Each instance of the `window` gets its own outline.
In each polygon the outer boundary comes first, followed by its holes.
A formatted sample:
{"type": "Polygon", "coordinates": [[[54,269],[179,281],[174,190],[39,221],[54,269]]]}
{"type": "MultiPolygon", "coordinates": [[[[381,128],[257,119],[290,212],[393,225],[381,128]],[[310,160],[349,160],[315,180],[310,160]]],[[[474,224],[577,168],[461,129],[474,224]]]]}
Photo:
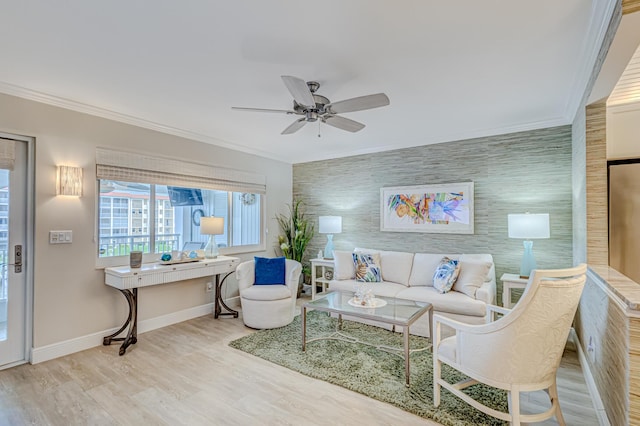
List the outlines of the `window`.
{"type": "Polygon", "coordinates": [[[214,237],[216,242],[220,248],[227,247],[233,248],[259,245],[261,241],[261,198],[259,194],[254,194],[191,188],[197,190],[202,196],[201,204],[172,203],[166,185],[147,185],[136,183],[100,179],[99,233],[98,256],[103,257],[128,256],[130,251],[139,250],[145,253],[162,253],[174,250],[182,250],[186,243],[206,243],[210,236],[200,234],[200,215],[223,217],[225,221],[225,233],[214,237]],[[142,213],[153,211],[153,215],[142,213]]]}
{"type": "Polygon", "coordinates": [[[139,250],[146,254],[144,261],[149,262],[157,259],[159,253],[183,249],[187,243],[191,246],[207,243],[209,236],[200,234],[200,216],[215,216],[224,218],[224,234],[214,236],[222,254],[264,250],[264,197],[266,186],[266,177],[251,173],[171,159],[98,148],[96,152],[96,174],[100,195],[97,208],[98,216],[96,221],[98,234],[97,255],[99,266],[127,264],[130,251],[139,250]]]}

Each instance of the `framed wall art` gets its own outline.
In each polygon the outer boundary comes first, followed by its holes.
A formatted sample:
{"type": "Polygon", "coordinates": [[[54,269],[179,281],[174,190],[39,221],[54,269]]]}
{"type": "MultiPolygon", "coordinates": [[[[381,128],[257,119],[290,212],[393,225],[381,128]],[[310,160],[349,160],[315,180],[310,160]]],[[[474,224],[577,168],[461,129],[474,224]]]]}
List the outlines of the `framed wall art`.
{"type": "Polygon", "coordinates": [[[455,183],[381,188],[381,220],[380,225],[381,231],[470,234],[474,234],[474,182],[455,183]]]}

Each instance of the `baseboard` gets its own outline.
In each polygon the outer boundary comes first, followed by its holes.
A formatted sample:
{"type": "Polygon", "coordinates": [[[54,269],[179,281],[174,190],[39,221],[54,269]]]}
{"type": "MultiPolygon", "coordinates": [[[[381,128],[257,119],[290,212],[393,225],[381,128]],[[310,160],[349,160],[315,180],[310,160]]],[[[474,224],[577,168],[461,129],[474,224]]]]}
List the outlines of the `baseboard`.
{"type": "MultiPolygon", "coordinates": [[[[31,363],[35,364],[39,363],[102,345],[103,337],[117,331],[119,326],[111,329],[105,330],[65,341],[53,344],[31,349],[31,363]]],[[[208,303],[157,317],[144,320],[138,322],[138,332],[139,334],[202,316],[207,315],[211,315],[213,311],[213,303],[208,303]]]]}
{"type": "Polygon", "coordinates": [[[601,426],[610,426],[610,423],[606,414],[605,408],[596,385],[585,354],[576,332],[574,328],[571,328],[570,333],[570,339],[574,342],[583,374],[589,392],[595,409],[598,421],[601,426]]]}

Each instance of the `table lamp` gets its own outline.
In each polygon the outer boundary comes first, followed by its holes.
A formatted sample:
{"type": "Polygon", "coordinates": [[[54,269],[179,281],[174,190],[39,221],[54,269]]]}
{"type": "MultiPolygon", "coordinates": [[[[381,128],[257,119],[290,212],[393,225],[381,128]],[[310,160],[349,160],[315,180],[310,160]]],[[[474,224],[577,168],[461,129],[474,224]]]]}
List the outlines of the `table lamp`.
{"type": "Polygon", "coordinates": [[[525,214],[508,214],[508,238],[515,238],[524,239],[524,252],[521,264],[520,273],[520,278],[529,278],[531,271],[536,268],[536,262],[532,251],[533,243],[532,239],[543,239],[550,238],[549,213],[539,214],[533,214],[527,213],[525,214]]]}
{"type": "Polygon", "coordinates": [[[217,243],[215,241],[215,235],[219,235],[224,234],[224,217],[215,217],[201,217],[200,230],[201,235],[209,235],[209,240],[205,248],[205,258],[212,259],[217,258],[219,251],[217,243]]]}
{"type": "Polygon", "coordinates": [[[333,234],[341,233],[342,229],[342,216],[319,216],[319,233],[323,234],[327,234],[327,243],[324,250],[324,259],[333,259],[333,234]]]}

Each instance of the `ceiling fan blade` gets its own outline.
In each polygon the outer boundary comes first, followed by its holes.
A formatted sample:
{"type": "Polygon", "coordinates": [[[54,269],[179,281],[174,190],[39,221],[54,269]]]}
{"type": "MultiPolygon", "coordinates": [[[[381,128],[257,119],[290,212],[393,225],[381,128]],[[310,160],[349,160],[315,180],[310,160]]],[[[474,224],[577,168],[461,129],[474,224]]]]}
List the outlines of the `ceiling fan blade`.
{"type": "Polygon", "coordinates": [[[295,114],[295,112],[290,110],[270,109],[256,108],[234,107],[230,107],[233,109],[242,111],[259,112],[278,113],[295,114]]]}
{"type": "Polygon", "coordinates": [[[390,104],[389,98],[383,93],[377,93],[379,94],[366,95],[332,103],[324,107],[332,113],[343,113],[364,110],[385,106],[390,104]]]}
{"type": "Polygon", "coordinates": [[[323,121],[327,124],[340,129],[351,132],[356,132],[362,130],[365,126],[365,125],[356,121],[342,117],[333,115],[324,117],[323,121]]]}
{"type": "Polygon", "coordinates": [[[311,108],[315,108],[315,101],[311,92],[305,81],[297,77],[291,76],[281,76],[284,83],[296,102],[301,105],[311,108]]]}
{"type": "Polygon", "coordinates": [[[295,121],[285,129],[281,132],[282,135],[295,133],[296,132],[303,127],[306,123],[306,118],[302,118],[295,121]]]}

